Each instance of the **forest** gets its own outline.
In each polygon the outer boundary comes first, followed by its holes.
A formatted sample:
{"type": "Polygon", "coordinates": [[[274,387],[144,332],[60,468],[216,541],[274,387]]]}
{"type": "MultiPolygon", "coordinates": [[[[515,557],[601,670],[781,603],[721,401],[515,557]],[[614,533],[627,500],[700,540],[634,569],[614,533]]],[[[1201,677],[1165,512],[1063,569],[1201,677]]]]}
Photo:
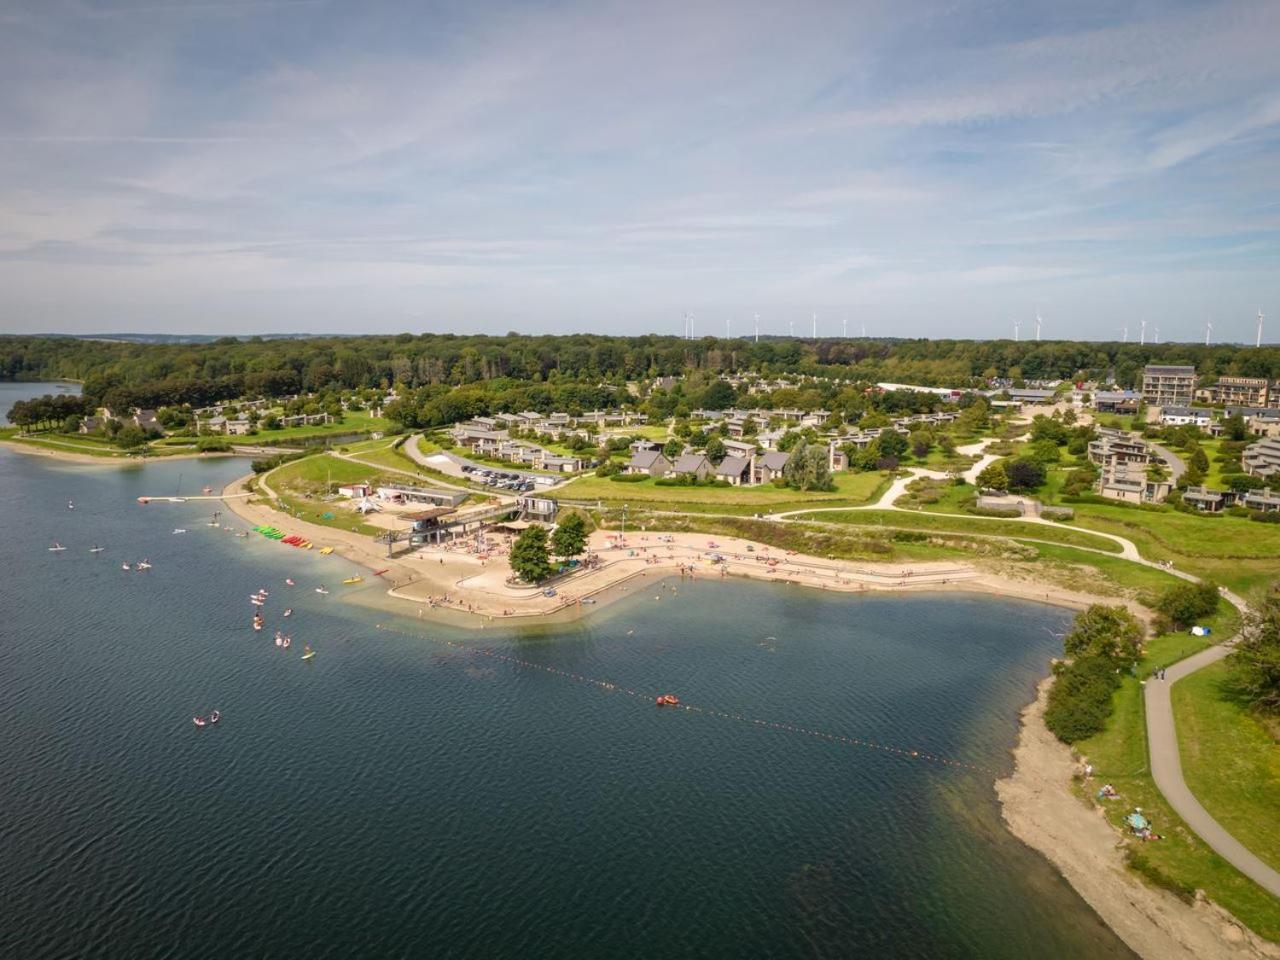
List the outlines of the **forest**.
{"type": "Polygon", "coordinates": [[[204,343],[144,343],[58,336],[0,336],[0,380],[71,379],[81,381],[88,403],[152,408],[185,403],[200,406],[248,395],[278,396],[330,388],[364,388],[400,385],[413,389],[507,382],[530,384],[621,384],[651,377],[754,372],[764,376],[809,375],[861,382],[889,381],[939,386],[976,387],[993,377],[1026,380],[1113,377],[1119,386],[1135,386],[1146,363],[1193,364],[1203,380],[1228,375],[1280,378],[1280,347],[1255,348],[1236,345],[1101,343],[1069,341],[878,339],[683,339],[671,336],[624,337],[584,334],[563,336],[406,334],[397,335],[282,339],[224,338],[204,343]]]}

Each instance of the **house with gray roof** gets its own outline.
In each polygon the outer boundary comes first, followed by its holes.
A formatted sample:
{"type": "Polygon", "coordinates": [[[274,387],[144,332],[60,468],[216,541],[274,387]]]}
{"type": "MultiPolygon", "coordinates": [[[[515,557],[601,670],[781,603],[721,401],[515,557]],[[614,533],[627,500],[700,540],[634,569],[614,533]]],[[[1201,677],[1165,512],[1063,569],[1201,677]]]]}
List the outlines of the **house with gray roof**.
{"type": "Polygon", "coordinates": [[[717,480],[724,480],[735,486],[750,485],[753,479],[752,458],[736,456],[726,456],[719,465],[715,467],[714,475],[717,480]]]}
{"type": "Polygon", "coordinates": [[[639,474],[654,477],[662,477],[672,471],[672,462],[659,450],[639,450],[634,452],[624,471],[628,474],[639,474]]]}
{"type": "Polygon", "coordinates": [[[767,483],[782,477],[783,470],[789,458],[789,454],[781,451],[768,451],[755,460],[755,483],[767,483]]]}
{"type": "Polygon", "coordinates": [[[691,475],[700,481],[705,479],[713,472],[713,466],[705,454],[694,452],[686,452],[677,457],[671,470],[677,475],[691,475]]]}

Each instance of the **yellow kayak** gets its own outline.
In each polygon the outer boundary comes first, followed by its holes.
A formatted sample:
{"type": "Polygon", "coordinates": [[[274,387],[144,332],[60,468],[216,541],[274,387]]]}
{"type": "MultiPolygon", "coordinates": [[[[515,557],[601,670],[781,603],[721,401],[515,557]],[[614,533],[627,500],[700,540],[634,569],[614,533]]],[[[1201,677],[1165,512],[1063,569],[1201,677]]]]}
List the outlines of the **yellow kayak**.
{"type": "Polygon", "coordinates": [[[319,552],[323,555],[328,555],[332,553],[334,549],[332,546],[322,548],[319,552]]]}
{"type": "Polygon", "coordinates": [[[345,584],[357,584],[363,582],[363,576],[355,576],[353,577],[347,578],[342,581],[345,584]]]}

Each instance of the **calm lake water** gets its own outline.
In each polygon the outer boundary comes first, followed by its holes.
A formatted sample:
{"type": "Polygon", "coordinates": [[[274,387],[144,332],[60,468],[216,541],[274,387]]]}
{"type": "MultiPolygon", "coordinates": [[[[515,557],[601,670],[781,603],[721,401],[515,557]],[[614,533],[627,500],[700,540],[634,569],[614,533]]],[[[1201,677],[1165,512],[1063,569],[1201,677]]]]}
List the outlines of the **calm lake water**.
{"type": "Polygon", "coordinates": [[[217,487],[246,469],[239,459],[95,467],[66,466],[0,449],[0,522],[8,571],[0,585],[0,768],[5,772],[0,821],[0,955],[18,957],[847,957],[1129,956],[1125,949],[1046,863],[1002,828],[989,773],[971,772],[740,721],[667,709],[563,675],[477,654],[478,649],[735,714],[918,749],[1005,773],[1018,719],[1068,617],[1043,605],[951,596],[856,598],[746,582],[649,584],[581,626],[468,632],[377,612],[341,600],[349,564],[208,526],[209,504],[136,504],[135,497],[217,487]],[[269,589],[264,632],[250,630],[250,592],[269,589]],[[198,731],[190,716],[218,708],[223,722],[198,731]],[[282,652],[269,639],[277,625],[293,633],[294,648],[282,652]],[[142,574],[120,568],[145,556],[155,567],[142,574]],[[310,664],[298,659],[303,642],[319,650],[310,664]]]}

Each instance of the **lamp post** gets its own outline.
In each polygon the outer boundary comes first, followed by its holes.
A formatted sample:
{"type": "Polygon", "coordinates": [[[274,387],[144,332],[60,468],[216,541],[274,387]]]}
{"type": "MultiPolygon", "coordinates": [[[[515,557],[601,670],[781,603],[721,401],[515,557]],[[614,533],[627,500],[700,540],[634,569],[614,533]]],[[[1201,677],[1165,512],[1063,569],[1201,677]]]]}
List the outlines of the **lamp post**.
{"type": "Polygon", "coordinates": [[[624,504],[622,512],[622,530],[621,528],[622,537],[621,537],[623,545],[625,545],[625,527],[628,514],[628,505],[624,504]]]}

